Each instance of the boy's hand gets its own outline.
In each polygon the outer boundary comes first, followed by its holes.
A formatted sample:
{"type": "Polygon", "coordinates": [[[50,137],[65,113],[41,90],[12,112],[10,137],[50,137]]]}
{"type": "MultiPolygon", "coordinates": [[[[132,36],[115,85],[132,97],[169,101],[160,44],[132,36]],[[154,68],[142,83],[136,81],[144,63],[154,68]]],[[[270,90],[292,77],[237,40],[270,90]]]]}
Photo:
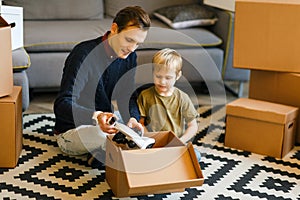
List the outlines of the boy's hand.
{"type": "Polygon", "coordinates": [[[138,122],[135,118],[130,118],[127,124],[127,126],[133,129],[136,129],[141,132],[141,135],[145,134],[144,133],[144,128],[142,124],[138,122]]]}

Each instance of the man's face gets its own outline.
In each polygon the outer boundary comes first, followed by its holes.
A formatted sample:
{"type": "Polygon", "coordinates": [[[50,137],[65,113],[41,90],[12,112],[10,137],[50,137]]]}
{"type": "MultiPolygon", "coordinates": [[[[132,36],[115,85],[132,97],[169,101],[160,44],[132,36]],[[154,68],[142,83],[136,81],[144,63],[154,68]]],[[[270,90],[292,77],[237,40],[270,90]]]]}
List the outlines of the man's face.
{"type": "Polygon", "coordinates": [[[136,27],[129,27],[123,30],[119,33],[118,34],[116,29],[115,31],[113,25],[111,31],[111,36],[110,45],[119,58],[121,58],[126,59],[128,55],[132,52],[136,50],[140,43],[143,43],[147,35],[147,31],[140,29],[136,27]]]}

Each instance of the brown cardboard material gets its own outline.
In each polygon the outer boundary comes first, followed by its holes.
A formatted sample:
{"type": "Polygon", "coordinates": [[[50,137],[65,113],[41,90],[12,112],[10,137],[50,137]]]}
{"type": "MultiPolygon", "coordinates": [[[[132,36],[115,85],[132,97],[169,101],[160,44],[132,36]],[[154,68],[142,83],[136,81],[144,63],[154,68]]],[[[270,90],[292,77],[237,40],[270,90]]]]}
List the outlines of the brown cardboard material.
{"type": "Polygon", "coordinates": [[[20,155],[22,150],[22,99],[21,94],[22,88],[19,86],[14,86],[12,94],[6,97],[0,98],[0,131],[1,129],[0,135],[1,139],[0,140],[0,168],[14,168],[17,164],[20,155]]]}
{"type": "MultiPolygon", "coordinates": [[[[268,71],[256,70],[251,70],[250,80],[249,85],[249,98],[267,101],[282,104],[298,107],[300,107],[300,94],[299,90],[300,86],[300,74],[296,73],[289,73],[268,71]]],[[[300,143],[300,117],[298,116],[296,131],[296,143],[300,143]]]]}
{"type": "Polygon", "coordinates": [[[300,40],[295,39],[300,35],[300,25],[296,19],[299,19],[300,15],[300,0],[236,0],[235,7],[235,21],[233,66],[237,68],[252,69],[277,71],[286,72],[300,72],[300,58],[298,54],[300,51],[300,40]]]}
{"type": "Polygon", "coordinates": [[[156,141],[155,145],[150,149],[144,149],[126,150],[112,141],[112,137],[110,134],[107,138],[106,151],[106,179],[116,197],[124,197],[136,195],[141,195],[162,193],[180,191],[184,191],[185,188],[202,185],[204,181],[201,169],[196,157],[192,144],[190,143],[186,146],[171,132],[158,132],[156,133],[148,133],[147,137],[153,137],[156,141]]]}
{"type": "Polygon", "coordinates": [[[13,85],[13,75],[12,60],[11,39],[11,28],[9,24],[0,16],[0,67],[0,97],[2,97],[8,95],[12,93],[13,85]]]}
{"type": "Polygon", "coordinates": [[[294,146],[296,120],[298,113],[298,108],[269,102],[245,98],[240,98],[226,105],[226,123],[225,146],[270,156],[280,158],[284,157],[294,146]]]}

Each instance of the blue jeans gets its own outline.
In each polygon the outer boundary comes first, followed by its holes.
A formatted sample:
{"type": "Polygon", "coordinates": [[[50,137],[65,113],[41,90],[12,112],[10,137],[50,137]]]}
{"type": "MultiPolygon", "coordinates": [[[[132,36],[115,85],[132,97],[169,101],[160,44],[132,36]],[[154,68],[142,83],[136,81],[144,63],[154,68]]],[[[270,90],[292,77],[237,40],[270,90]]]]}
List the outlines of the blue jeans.
{"type": "Polygon", "coordinates": [[[194,147],[195,154],[198,161],[199,163],[201,160],[201,154],[199,150],[195,148],[194,147]]]}

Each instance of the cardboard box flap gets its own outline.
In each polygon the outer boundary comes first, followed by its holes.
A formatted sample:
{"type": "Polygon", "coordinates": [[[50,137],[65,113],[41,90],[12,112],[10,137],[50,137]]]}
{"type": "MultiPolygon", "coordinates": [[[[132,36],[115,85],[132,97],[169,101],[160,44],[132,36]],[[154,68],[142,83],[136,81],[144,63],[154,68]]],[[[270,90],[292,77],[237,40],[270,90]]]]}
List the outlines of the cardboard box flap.
{"type": "Polygon", "coordinates": [[[1,16],[0,14],[0,27],[8,27],[12,28],[15,27],[16,24],[14,23],[8,24],[6,20],[2,17],[1,16]]]}
{"type": "MultiPolygon", "coordinates": [[[[180,147],[166,148],[157,148],[138,150],[132,150],[122,151],[122,157],[124,162],[125,168],[126,171],[132,174],[135,174],[154,173],[157,171],[170,166],[177,162],[178,162],[179,159],[190,159],[185,157],[188,152],[188,151],[187,147],[183,146],[178,146],[180,147]],[[139,165],[136,163],[143,163],[143,165],[139,165]]],[[[190,160],[185,161],[190,163],[190,160]]],[[[154,179],[159,179],[159,176],[154,179]]]]}
{"type": "MultiPolygon", "coordinates": [[[[11,94],[3,97],[1,97],[1,102],[4,103],[13,103],[15,102],[17,98],[17,94],[18,92],[17,90],[13,90],[11,94]]],[[[21,90],[22,90],[22,89],[20,86],[21,90]]],[[[16,87],[15,85],[14,87],[16,87]]]]}
{"type": "Polygon", "coordinates": [[[203,180],[203,176],[199,167],[196,171],[198,164],[194,166],[194,163],[190,155],[189,147],[183,146],[177,146],[179,147],[166,148],[148,149],[144,151],[134,150],[122,151],[122,156],[125,168],[127,174],[128,184],[133,191],[136,188],[155,186],[170,185],[182,184],[182,188],[187,187],[186,183],[190,182],[190,186],[201,185],[203,180]],[[137,164],[142,163],[144,164],[137,164]]]}
{"type": "Polygon", "coordinates": [[[0,17],[0,27],[5,27],[10,25],[6,22],[6,20],[1,17],[1,14],[0,17]]]}
{"type": "Polygon", "coordinates": [[[284,124],[296,118],[298,113],[298,108],[290,106],[279,104],[269,102],[265,101],[251,99],[245,98],[240,98],[226,105],[226,114],[228,115],[232,115],[241,117],[245,117],[257,120],[266,121],[275,123],[284,124]]]}
{"type": "Polygon", "coordinates": [[[144,136],[154,138],[156,142],[155,143],[153,147],[153,148],[166,147],[178,146],[182,146],[185,144],[175,136],[174,133],[170,134],[169,135],[170,131],[163,131],[159,132],[146,132],[144,135],[144,136]]]}

